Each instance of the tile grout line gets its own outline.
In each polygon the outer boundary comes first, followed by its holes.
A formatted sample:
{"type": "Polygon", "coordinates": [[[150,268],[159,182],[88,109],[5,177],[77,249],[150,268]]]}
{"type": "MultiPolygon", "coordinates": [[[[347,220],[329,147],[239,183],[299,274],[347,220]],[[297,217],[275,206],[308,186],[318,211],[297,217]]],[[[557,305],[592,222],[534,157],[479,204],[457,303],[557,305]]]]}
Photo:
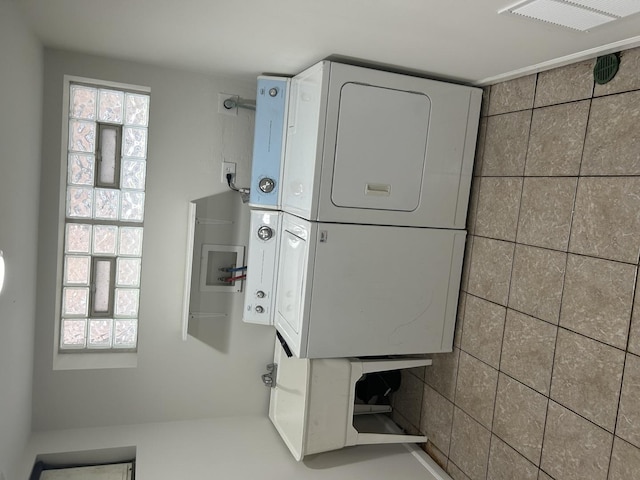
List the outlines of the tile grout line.
{"type": "MultiPolygon", "coordinates": [[[[524,185],[526,166],[529,149],[531,134],[534,108],[538,85],[538,75],[536,74],[531,108],[529,118],[529,126],[527,136],[527,140],[525,148],[525,157],[522,169],[522,181],[520,191],[520,196],[518,204],[518,212],[515,224],[515,229],[513,245],[513,252],[511,268],[509,276],[509,285],[507,290],[506,305],[508,306],[510,299],[514,268],[516,257],[516,251],[520,217],[522,212],[522,201],[524,189],[524,185]]],[[[506,307],[505,309],[505,317],[503,325],[502,337],[500,347],[500,354],[498,360],[498,375],[496,381],[496,385],[493,398],[493,407],[490,431],[490,436],[489,447],[487,455],[487,464],[485,472],[485,479],[488,475],[493,441],[498,389],[500,384],[500,369],[502,358],[506,325],[506,307]]]]}
{"type": "Polygon", "coordinates": [[[567,244],[567,255],[565,261],[565,268],[560,299],[560,309],[558,313],[558,328],[556,332],[556,337],[554,345],[553,359],[551,366],[551,376],[549,384],[549,390],[542,436],[542,441],[539,466],[542,467],[544,446],[548,423],[549,411],[552,399],[552,390],[556,359],[557,355],[558,338],[560,334],[561,322],[567,273],[570,247],[577,201],[580,182],[580,175],[584,158],[584,151],[591,113],[591,109],[594,89],[596,87],[592,86],[591,96],[589,99],[589,108],[587,114],[587,123],[582,143],[582,149],[580,159],[580,166],[578,170],[578,175],[571,214],[569,233],[567,244]]]}

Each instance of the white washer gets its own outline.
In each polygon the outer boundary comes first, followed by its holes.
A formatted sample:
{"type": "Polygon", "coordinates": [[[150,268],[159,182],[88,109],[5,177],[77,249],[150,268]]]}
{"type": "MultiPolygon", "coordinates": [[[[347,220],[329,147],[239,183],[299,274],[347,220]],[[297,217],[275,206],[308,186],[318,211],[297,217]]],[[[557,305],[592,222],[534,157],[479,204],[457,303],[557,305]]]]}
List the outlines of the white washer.
{"type": "Polygon", "coordinates": [[[450,351],[453,338],[466,232],[458,230],[311,222],[283,212],[275,306],[275,325],[297,358],[322,358],[433,353],[450,351]]]}
{"type": "Polygon", "coordinates": [[[465,224],[482,93],[480,89],[323,60],[296,76],[291,80],[282,196],[283,210],[313,221],[415,226],[462,229],[465,224]]]}

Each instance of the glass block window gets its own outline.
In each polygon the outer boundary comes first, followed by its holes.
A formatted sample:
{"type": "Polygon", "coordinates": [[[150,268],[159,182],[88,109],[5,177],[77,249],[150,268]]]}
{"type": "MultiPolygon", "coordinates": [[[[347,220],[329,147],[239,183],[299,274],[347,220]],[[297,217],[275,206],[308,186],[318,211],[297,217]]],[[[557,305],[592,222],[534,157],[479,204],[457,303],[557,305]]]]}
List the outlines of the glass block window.
{"type": "Polygon", "coordinates": [[[68,117],[68,139],[66,159],[66,196],[59,348],[61,352],[119,352],[136,350],[137,345],[144,214],[149,112],[149,94],[90,85],[71,83],[69,94],[68,117]]]}

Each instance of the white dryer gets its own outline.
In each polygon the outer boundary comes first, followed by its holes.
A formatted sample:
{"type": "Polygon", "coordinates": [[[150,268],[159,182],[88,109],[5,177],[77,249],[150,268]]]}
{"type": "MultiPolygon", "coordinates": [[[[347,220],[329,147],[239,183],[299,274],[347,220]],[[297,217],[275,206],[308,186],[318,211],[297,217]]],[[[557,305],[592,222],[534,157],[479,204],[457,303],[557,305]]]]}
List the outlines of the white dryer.
{"type": "Polygon", "coordinates": [[[276,327],[297,358],[322,358],[433,353],[450,351],[453,338],[466,232],[462,230],[311,222],[283,212],[274,314],[276,327]]]}
{"type": "Polygon", "coordinates": [[[294,77],[291,81],[282,195],[283,210],[313,221],[415,226],[462,229],[465,224],[482,93],[480,89],[329,61],[322,61],[294,77]]]}

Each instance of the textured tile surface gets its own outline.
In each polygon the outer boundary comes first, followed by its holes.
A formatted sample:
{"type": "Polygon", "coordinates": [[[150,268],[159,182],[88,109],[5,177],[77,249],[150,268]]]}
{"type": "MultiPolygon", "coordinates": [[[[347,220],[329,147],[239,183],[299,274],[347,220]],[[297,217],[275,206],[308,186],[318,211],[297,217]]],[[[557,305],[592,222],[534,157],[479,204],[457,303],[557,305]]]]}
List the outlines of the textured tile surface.
{"type": "Polygon", "coordinates": [[[449,461],[447,467],[446,472],[450,475],[453,480],[469,480],[469,477],[458,467],[451,461],[449,461]]]}
{"type": "Polygon", "coordinates": [[[538,468],[501,440],[494,435],[492,438],[489,458],[488,473],[487,480],[537,480],[538,468]]]}
{"type": "Polygon", "coordinates": [[[477,213],[474,231],[477,235],[511,241],[515,242],[523,180],[519,178],[507,177],[483,177],[481,181],[477,207],[477,213]]]}
{"type": "Polygon", "coordinates": [[[551,401],[549,404],[541,464],[541,468],[557,480],[606,480],[613,438],[613,435],[600,428],[563,407],[551,401]]]}
{"type": "Polygon", "coordinates": [[[612,432],[615,424],[625,356],[624,352],[561,328],[558,334],[551,389],[551,398],[602,427],[612,432]]]}
{"type": "Polygon", "coordinates": [[[541,470],[539,471],[538,480],[554,480],[554,479],[545,473],[545,472],[541,470]]]}
{"type": "Polygon", "coordinates": [[[441,451],[428,439],[427,443],[423,444],[423,449],[442,469],[446,469],[447,464],[448,462],[448,458],[446,454],[441,451]]]}
{"type": "Polygon", "coordinates": [[[589,61],[573,64],[539,73],[534,105],[537,107],[585,99],[591,97],[593,90],[593,73],[594,59],[589,61]]]}
{"type": "Polygon", "coordinates": [[[614,441],[610,468],[608,480],[628,480],[636,478],[640,475],[640,449],[616,437],[614,441]]]}
{"type": "Polygon", "coordinates": [[[459,367],[455,399],[456,405],[462,409],[485,427],[490,428],[492,423],[496,393],[496,387],[498,376],[497,370],[469,355],[462,351],[460,355],[459,367]]]}
{"type": "Polygon", "coordinates": [[[631,263],[637,263],[640,249],[640,183],[640,177],[584,177],[579,179],[569,250],[574,253],[578,253],[631,263]]]}
{"type": "Polygon", "coordinates": [[[544,320],[557,324],[559,317],[567,254],[550,250],[518,244],[516,245],[509,298],[509,307],[544,320]]]}
{"type": "Polygon", "coordinates": [[[621,395],[620,408],[618,416],[616,434],[637,447],[640,447],[640,357],[628,353],[625,368],[624,377],[621,395]]]}
{"type": "Polygon", "coordinates": [[[468,292],[475,295],[506,306],[507,304],[514,249],[514,243],[478,237],[474,237],[468,284],[468,292]]]}
{"type": "Polygon", "coordinates": [[[494,433],[534,464],[539,464],[542,445],[548,398],[503,374],[500,374],[496,401],[495,418],[493,428],[494,433]]]}
{"type": "Polygon", "coordinates": [[[508,310],[506,320],[500,370],[513,377],[528,386],[546,395],[549,393],[555,348],[556,338],[558,328],[545,322],[512,310],[508,310]]]}
{"type": "Polygon", "coordinates": [[[425,433],[431,442],[442,452],[448,456],[450,443],[454,407],[452,403],[427,385],[424,385],[424,391],[422,409],[422,417],[420,423],[420,431],[425,433]]]}
{"type": "Polygon", "coordinates": [[[590,105],[590,100],[558,105],[534,110],[532,120],[525,170],[525,175],[542,176],[577,176],[579,173],[590,105]]]}
{"type": "Polygon", "coordinates": [[[598,96],[632,90],[640,89],[640,48],[635,48],[621,52],[619,69],[615,77],[609,82],[603,85],[595,84],[594,96],[598,96]]]}
{"type": "Polygon", "coordinates": [[[569,255],[568,259],[560,322],[562,326],[617,347],[625,349],[631,313],[636,266],[596,258],[574,255],[569,255]]]}
{"type": "Polygon", "coordinates": [[[500,83],[491,86],[491,92],[488,115],[492,115],[506,113],[520,110],[531,109],[533,106],[537,75],[534,74],[500,83]]]}
{"type": "Polygon", "coordinates": [[[584,148],[584,155],[581,172],[582,175],[640,175],[640,128],[638,128],[638,119],[640,115],[640,91],[635,91],[604,98],[597,98],[593,100],[584,148]]]}
{"type": "Polygon", "coordinates": [[[523,176],[531,117],[531,110],[524,111],[489,117],[487,121],[487,130],[485,139],[482,170],[482,176],[523,176]]]}
{"type": "Polygon", "coordinates": [[[452,353],[437,354],[432,356],[432,365],[425,368],[425,382],[446,398],[453,401],[454,397],[458,366],[458,361],[460,350],[455,347],[452,353]]]}
{"type": "Polygon", "coordinates": [[[454,414],[451,445],[450,458],[471,480],[485,480],[486,474],[491,435],[489,431],[461,410],[456,407],[454,414]]]}
{"type": "Polygon", "coordinates": [[[506,308],[469,294],[465,304],[465,326],[462,337],[461,349],[487,363],[497,369],[499,365],[506,308]]]}
{"type": "MultiPolygon", "coordinates": [[[[631,325],[629,335],[628,347],[628,351],[629,351],[635,354],[640,355],[640,295],[638,289],[638,285],[636,282],[636,292],[634,300],[634,306],[633,308],[631,325]]],[[[638,282],[638,279],[635,280],[638,282]]]]}
{"type": "Polygon", "coordinates": [[[526,244],[566,251],[569,239],[573,206],[577,187],[577,178],[554,178],[526,178],[524,182],[521,205],[521,211],[518,224],[517,242],[526,244]]]}

